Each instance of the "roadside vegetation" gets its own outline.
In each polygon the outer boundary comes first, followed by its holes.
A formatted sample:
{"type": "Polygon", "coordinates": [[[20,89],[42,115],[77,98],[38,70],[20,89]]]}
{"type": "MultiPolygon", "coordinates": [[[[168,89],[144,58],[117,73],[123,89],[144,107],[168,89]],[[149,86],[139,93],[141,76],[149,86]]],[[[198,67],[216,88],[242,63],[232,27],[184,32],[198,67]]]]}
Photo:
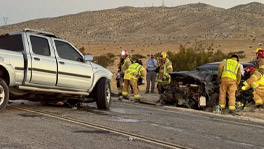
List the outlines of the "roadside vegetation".
{"type": "MultiPolygon", "coordinates": [[[[200,45],[196,45],[193,47],[187,47],[183,45],[180,46],[180,49],[178,53],[169,51],[168,50],[167,54],[173,65],[173,70],[176,71],[189,71],[200,65],[213,62],[218,62],[231,57],[231,55],[236,54],[241,58],[245,58],[246,57],[244,51],[238,51],[234,52],[224,53],[220,50],[215,50],[212,45],[206,46],[202,44],[198,44],[200,45]]],[[[99,56],[94,56],[94,60],[92,61],[106,68],[109,66],[113,65],[116,57],[117,56],[111,53],[107,53],[99,56]]],[[[141,59],[141,60],[146,58],[147,57],[141,54],[133,54],[131,57],[132,61],[134,61],[137,59],[141,59]]],[[[89,53],[85,53],[85,50],[82,46],[79,50],[84,54],[88,54],[89,53]]],[[[156,53],[156,58],[160,58],[160,53],[156,53]]]]}
{"type": "MultiPolygon", "coordinates": [[[[106,68],[114,64],[115,58],[116,55],[115,55],[111,53],[106,53],[108,54],[104,54],[99,56],[95,56],[93,62],[94,62],[106,68]]],[[[135,54],[131,56],[131,60],[135,62],[137,59],[141,59],[141,60],[145,58],[146,58],[146,57],[140,54],[135,54]]]]}
{"type": "Polygon", "coordinates": [[[139,54],[133,54],[131,57],[131,58],[132,61],[136,61],[138,59],[142,59],[140,60],[147,58],[143,55],[139,54]]]}
{"type": "MultiPolygon", "coordinates": [[[[109,66],[113,65],[114,64],[115,56],[115,55],[111,53],[107,53],[99,56],[94,56],[93,58],[93,62],[102,66],[106,68],[109,66]]],[[[84,47],[80,47],[82,48],[79,48],[79,50],[82,54],[86,55],[84,54],[90,54],[85,52],[85,48],[84,47]]]]}
{"type": "Polygon", "coordinates": [[[106,68],[109,66],[113,65],[114,64],[115,56],[115,55],[111,53],[107,53],[99,56],[95,56],[93,62],[94,62],[106,68]]]}
{"type": "MultiPolygon", "coordinates": [[[[174,71],[188,71],[192,70],[196,67],[203,64],[214,62],[218,62],[223,60],[224,59],[229,58],[232,56],[230,55],[236,54],[241,58],[245,58],[245,54],[244,51],[232,52],[226,54],[224,53],[220,50],[216,50],[210,46],[206,47],[205,47],[201,45],[199,47],[191,48],[193,47],[188,47],[188,48],[182,45],[180,47],[180,51],[176,53],[172,52],[171,51],[167,52],[168,57],[171,61],[172,62],[174,71]]],[[[159,53],[155,56],[159,56],[160,55],[159,53]]]]}

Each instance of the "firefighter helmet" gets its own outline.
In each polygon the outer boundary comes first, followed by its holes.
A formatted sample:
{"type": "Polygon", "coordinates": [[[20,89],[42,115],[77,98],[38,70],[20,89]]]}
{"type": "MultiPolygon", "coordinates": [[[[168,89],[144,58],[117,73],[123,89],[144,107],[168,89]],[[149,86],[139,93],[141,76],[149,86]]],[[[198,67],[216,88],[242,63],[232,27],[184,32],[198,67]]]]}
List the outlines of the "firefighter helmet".
{"type": "Polygon", "coordinates": [[[245,73],[248,74],[253,74],[256,69],[255,68],[251,66],[247,66],[245,69],[245,73]]]}
{"type": "Polygon", "coordinates": [[[259,53],[257,52],[263,48],[257,48],[255,51],[255,53],[259,53]]]}
{"type": "Polygon", "coordinates": [[[123,56],[127,56],[128,55],[128,51],[126,50],[122,50],[120,55],[123,56]]]}
{"type": "Polygon", "coordinates": [[[161,58],[164,58],[164,60],[167,56],[166,52],[161,52],[161,58]]]}
{"type": "Polygon", "coordinates": [[[260,60],[260,58],[264,58],[264,50],[262,49],[261,49],[257,52],[257,56],[260,60]]]}

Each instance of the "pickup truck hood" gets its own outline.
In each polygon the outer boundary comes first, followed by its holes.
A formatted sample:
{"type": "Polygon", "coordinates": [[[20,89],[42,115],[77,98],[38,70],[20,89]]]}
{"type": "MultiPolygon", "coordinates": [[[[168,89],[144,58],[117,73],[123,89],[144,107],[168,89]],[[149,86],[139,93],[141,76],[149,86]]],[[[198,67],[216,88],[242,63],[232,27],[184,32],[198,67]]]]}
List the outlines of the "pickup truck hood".
{"type": "Polygon", "coordinates": [[[113,75],[112,72],[105,68],[100,65],[96,64],[92,62],[90,62],[91,65],[94,71],[95,74],[97,71],[103,71],[108,75],[109,75],[111,79],[113,75]]]}

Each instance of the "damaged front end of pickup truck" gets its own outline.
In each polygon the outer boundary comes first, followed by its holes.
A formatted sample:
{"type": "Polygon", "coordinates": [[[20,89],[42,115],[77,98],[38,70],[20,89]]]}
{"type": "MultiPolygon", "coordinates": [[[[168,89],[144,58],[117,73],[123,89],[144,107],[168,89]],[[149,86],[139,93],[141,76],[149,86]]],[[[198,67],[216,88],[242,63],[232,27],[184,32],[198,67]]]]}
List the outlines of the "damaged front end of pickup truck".
{"type": "MultiPolygon", "coordinates": [[[[218,103],[219,91],[219,83],[217,79],[217,66],[215,71],[200,71],[198,70],[190,71],[174,72],[170,74],[172,79],[170,84],[164,87],[166,91],[160,95],[160,99],[163,103],[168,104],[172,104],[177,106],[190,108],[195,109],[211,109],[215,107],[218,103]]],[[[252,91],[243,91],[239,89],[236,94],[237,98],[237,101],[241,102],[244,106],[248,103],[252,101],[252,91]]],[[[246,76],[241,79],[246,80],[246,76]]]]}

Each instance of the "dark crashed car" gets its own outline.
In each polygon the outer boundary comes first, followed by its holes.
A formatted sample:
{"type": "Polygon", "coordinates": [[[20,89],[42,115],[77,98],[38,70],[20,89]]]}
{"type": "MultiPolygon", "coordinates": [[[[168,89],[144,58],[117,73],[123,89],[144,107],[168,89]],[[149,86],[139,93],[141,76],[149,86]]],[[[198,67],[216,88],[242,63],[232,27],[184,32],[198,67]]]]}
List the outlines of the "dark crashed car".
{"type": "MultiPolygon", "coordinates": [[[[214,107],[218,103],[219,89],[219,82],[217,79],[218,67],[220,64],[220,62],[213,62],[215,63],[210,63],[199,66],[192,71],[186,71],[174,72],[170,73],[171,77],[171,83],[164,88],[164,93],[160,95],[161,100],[167,104],[173,104],[177,106],[181,106],[196,109],[202,109],[210,107],[214,107]]],[[[241,101],[244,105],[252,99],[252,91],[248,90],[249,91],[243,91],[238,88],[236,95],[237,97],[237,101],[241,101]]],[[[242,63],[244,70],[248,66],[254,67],[254,63],[242,63]]],[[[242,82],[250,76],[242,76],[241,81],[242,82]]]]}

